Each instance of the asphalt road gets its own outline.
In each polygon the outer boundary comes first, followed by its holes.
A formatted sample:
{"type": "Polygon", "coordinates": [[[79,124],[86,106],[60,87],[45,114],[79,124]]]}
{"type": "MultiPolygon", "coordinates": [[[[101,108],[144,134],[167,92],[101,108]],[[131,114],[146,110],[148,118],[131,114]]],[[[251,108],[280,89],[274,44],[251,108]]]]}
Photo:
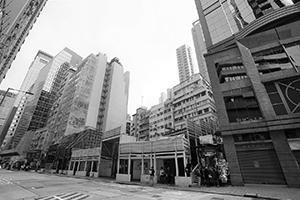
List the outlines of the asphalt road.
{"type": "Polygon", "coordinates": [[[188,200],[250,200],[251,198],[224,195],[220,195],[188,191],[183,191],[154,187],[118,184],[113,182],[81,179],[47,174],[41,174],[32,172],[14,171],[0,170],[0,200],[103,200],[111,199],[116,200],[144,200],[142,199],[151,200],[179,200],[177,199],[188,200]]]}

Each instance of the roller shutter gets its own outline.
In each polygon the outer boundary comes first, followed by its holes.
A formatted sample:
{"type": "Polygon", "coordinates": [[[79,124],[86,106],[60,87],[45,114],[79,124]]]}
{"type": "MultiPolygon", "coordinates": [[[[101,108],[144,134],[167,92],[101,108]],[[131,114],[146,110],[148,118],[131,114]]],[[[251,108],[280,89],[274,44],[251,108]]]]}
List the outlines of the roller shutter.
{"type": "Polygon", "coordinates": [[[262,150],[244,151],[237,152],[239,162],[241,171],[243,177],[244,183],[261,184],[286,184],[284,176],[282,171],[276,154],[274,149],[270,149],[266,150],[262,150]]]}

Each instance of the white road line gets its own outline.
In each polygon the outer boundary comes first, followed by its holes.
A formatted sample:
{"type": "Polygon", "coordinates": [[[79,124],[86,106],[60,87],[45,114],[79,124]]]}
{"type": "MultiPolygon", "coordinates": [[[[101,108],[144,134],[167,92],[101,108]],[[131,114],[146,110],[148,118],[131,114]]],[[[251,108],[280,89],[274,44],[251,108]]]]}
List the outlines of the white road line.
{"type": "Polygon", "coordinates": [[[87,198],[91,196],[89,195],[88,195],[80,193],[74,192],[76,193],[69,193],[61,194],[52,196],[40,197],[34,199],[39,200],[53,200],[51,199],[56,200],[82,200],[87,198]]]}

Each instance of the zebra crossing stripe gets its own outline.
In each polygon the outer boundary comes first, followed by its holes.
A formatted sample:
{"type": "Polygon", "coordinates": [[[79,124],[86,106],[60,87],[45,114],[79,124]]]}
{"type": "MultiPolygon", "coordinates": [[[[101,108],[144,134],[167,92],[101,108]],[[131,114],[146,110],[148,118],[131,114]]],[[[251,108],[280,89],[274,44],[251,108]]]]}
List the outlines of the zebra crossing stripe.
{"type": "Polygon", "coordinates": [[[52,196],[42,197],[38,197],[34,199],[36,200],[83,200],[89,197],[89,195],[86,195],[81,193],[73,192],[75,193],[71,193],[61,194],[52,196]]]}
{"type": "Polygon", "coordinates": [[[66,198],[70,196],[72,196],[76,194],[80,194],[81,193],[73,192],[75,193],[64,194],[56,195],[56,197],[62,198],[66,198]]]}
{"type": "Polygon", "coordinates": [[[86,195],[82,197],[76,200],[83,200],[89,197],[89,195],[86,195]]]}

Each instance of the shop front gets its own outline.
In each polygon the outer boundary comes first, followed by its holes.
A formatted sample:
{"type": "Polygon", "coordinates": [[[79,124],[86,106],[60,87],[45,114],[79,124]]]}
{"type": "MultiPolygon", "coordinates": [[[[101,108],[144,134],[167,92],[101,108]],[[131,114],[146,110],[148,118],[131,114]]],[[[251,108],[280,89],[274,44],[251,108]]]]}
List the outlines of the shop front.
{"type": "Polygon", "coordinates": [[[253,142],[251,143],[236,144],[237,156],[241,171],[244,183],[249,184],[286,184],[285,178],[272,142],[253,142]]]}
{"type": "Polygon", "coordinates": [[[97,178],[100,174],[100,168],[99,164],[100,162],[101,148],[99,147],[100,148],[86,149],[82,149],[72,150],[71,160],[70,160],[67,173],[69,174],[83,176],[97,176],[97,178]]]}
{"type": "Polygon", "coordinates": [[[187,177],[186,173],[184,171],[184,166],[188,165],[188,160],[190,160],[190,150],[188,140],[182,135],[171,137],[154,141],[146,141],[120,144],[118,166],[117,181],[127,182],[136,181],[145,182],[149,182],[150,177],[149,172],[150,169],[153,165],[155,172],[154,183],[157,183],[160,179],[159,172],[162,167],[169,175],[169,179],[170,183],[174,183],[176,185],[182,185],[186,186],[191,184],[191,177],[187,177]]]}

